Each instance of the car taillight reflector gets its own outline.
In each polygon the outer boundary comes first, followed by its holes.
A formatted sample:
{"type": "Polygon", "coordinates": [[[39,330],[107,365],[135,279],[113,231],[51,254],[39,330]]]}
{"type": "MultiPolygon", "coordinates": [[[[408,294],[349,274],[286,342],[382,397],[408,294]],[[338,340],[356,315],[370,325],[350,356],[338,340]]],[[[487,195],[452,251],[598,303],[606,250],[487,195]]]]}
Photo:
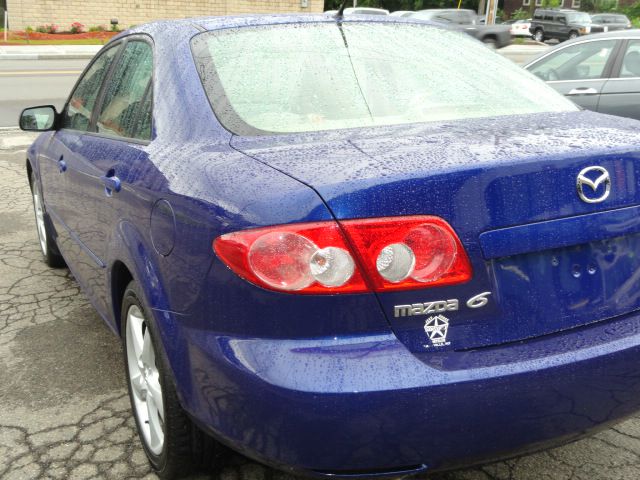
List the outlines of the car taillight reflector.
{"type": "Polygon", "coordinates": [[[466,252],[452,228],[442,218],[430,216],[412,216],[340,221],[340,225],[332,221],[284,225],[236,232],[217,237],[213,245],[216,253],[235,273],[249,281],[268,289],[296,293],[324,294],[411,289],[462,283],[471,279],[472,271],[466,252]]]}
{"type": "Polygon", "coordinates": [[[471,279],[472,269],[466,253],[458,237],[446,221],[436,216],[411,216],[341,221],[340,223],[360,260],[366,276],[375,291],[402,290],[463,283],[471,279]]]}

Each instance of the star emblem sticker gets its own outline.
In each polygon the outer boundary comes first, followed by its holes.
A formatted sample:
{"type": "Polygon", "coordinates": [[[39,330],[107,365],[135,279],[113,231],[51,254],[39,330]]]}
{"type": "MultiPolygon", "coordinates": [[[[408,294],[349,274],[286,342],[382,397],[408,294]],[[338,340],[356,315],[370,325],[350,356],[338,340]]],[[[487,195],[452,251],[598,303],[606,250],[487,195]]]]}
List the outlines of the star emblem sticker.
{"type": "Polygon", "coordinates": [[[436,316],[432,316],[426,319],[424,329],[430,340],[433,346],[441,346],[450,344],[446,342],[447,332],[448,334],[449,319],[441,314],[436,316]]]}

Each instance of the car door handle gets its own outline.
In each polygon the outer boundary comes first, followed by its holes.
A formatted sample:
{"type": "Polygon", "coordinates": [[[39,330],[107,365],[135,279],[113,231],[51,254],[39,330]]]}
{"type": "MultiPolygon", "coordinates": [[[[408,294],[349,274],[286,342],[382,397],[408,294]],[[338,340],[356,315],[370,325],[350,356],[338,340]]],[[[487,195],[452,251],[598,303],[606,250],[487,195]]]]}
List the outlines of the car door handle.
{"type": "Polygon", "coordinates": [[[113,192],[119,192],[121,189],[121,182],[119,178],[115,176],[113,172],[109,172],[107,175],[99,177],[103,183],[105,187],[105,194],[110,197],[113,192]]]}
{"type": "Polygon", "coordinates": [[[581,87],[579,88],[575,88],[568,92],[567,95],[587,95],[598,94],[599,92],[595,88],[585,87],[581,87]]]}
{"type": "Polygon", "coordinates": [[[66,163],[63,158],[63,156],[61,156],[58,162],[59,170],[60,173],[64,173],[67,169],[67,167],[66,163]]]}

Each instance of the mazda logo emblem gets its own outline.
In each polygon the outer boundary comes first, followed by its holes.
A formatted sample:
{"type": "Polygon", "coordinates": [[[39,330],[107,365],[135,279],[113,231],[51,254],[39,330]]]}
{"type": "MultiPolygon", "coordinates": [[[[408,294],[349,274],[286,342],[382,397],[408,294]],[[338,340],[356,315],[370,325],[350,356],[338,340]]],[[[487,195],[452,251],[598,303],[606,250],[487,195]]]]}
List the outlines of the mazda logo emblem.
{"type": "Polygon", "coordinates": [[[581,200],[587,203],[598,203],[603,201],[609,196],[611,188],[611,181],[609,173],[605,168],[598,166],[591,166],[580,171],[577,177],[577,193],[581,200]]]}

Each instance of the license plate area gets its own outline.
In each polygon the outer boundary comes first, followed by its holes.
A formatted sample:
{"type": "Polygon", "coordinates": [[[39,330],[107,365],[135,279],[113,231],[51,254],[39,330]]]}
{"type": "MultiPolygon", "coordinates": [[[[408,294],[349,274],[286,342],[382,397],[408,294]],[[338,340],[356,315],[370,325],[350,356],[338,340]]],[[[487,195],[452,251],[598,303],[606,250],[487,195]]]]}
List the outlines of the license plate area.
{"type": "Polygon", "coordinates": [[[511,256],[492,260],[492,267],[495,278],[497,300],[502,312],[503,342],[533,337],[599,321],[631,312],[640,308],[640,233],[567,247],[511,256]]]}

